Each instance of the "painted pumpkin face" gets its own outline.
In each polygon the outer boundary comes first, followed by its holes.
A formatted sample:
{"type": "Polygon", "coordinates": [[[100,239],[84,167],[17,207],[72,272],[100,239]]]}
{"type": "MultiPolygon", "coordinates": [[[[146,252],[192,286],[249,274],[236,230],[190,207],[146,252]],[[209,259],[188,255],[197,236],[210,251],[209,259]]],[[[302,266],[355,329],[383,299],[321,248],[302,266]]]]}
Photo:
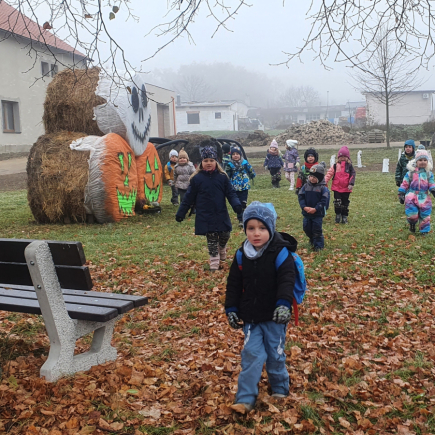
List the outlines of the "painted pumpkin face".
{"type": "Polygon", "coordinates": [[[100,78],[96,92],[97,95],[105,99],[107,103],[94,108],[94,112],[98,126],[103,133],[117,133],[127,140],[135,155],[139,156],[143,154],[147,146],[150,134],[151,118],[151,111],[148,100],[145,82],[141,74],[136,74],[132,81],[118,85],[113,83],[112,79],[103,75],[100,78]]]}
{"type": "Polygon", "coordinates": [[[146,150],[141,156],[136,157],[136,161],[138,173],[138,181],[139,185],[138,194],[138,201],[140,202],[140,206],[154,202],[161,202],[163,192],[162,183],[162,179],[163,173],[161,163],[157,152],[153,144],[148,143],[146,150]]]}

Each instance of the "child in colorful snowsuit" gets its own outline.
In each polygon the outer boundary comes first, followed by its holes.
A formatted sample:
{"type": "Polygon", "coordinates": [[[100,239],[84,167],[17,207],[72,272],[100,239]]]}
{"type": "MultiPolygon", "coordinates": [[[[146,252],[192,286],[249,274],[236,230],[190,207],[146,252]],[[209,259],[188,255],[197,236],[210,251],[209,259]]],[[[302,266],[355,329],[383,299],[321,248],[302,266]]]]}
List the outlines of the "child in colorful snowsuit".
{"type": "Polygon", "coordinates": [[[311,245],[315,251],[321,251],[324,247],[324,241],[322,225],[326,210],[329,206],[329,191],[324,180],[325,174],[325,169],[321,163],[311,167],[307,182],[299,191],[298,200],[304,217],[303,222],[303,230],[308,237],[311,245]]]}
{"type": "Polygon", "coordinates": [[[304,156],[305,163],[301,167],[299,171],[298,176],[296,183],[296,189],[295,193],[298,195],[300,190],[302,186],[306,184],[308,177],[311,168],[318,163],[318,153],[314,148],[310,148],[305,151],[304,156]]]}
{"type": "Polygon", "coordinates": [[[226,247],[232,228],[226,204],[227,198],[236,214],[244,212],[242,206],[233,188],[227,175],[217,162],[217,153],[212,140],[205,140],[200,143],[202,161],[190,179],[190,184],[176,215],[177,222],[183,221],[188,211],[194,203],[196,207],[195,235],[206,235],[209,254],[210,271],[218,270],[220,262],[226,260],[226,247]]]}
{"type": "Polygon", "coordinates": [[[402,153],[400,158],[397,163],[395,174],[395,180],[398,188],[402,183],[403,179],[408,171],[407,166],[409,162],[415,158],[415,144],[414,140],[407,140],[404,145],[404,150],[402,153]]]}
{"type": "Polygon", "coordinates": [[[402,183],[398,190],[399,196],[405,204],[405,211],[411,232],[415,232],[416,225],[420,220],[419,230],[422,235],[426,235],[430,230],[430,218],[432,207],[432,203],[429,192],[435,197],[435,183],[432,171],[432,165],[429,160],[429,156],[427,150],[418,150],[414,160],[410,161],[407,166],[408,171],[405,175],[402,183]]]}
{"type": "MultiPolygon", "coordinates": [[[[255,172],[252,167],[246,159],[243,159],[241,150],[237,148],[231,148],[231,156],[232,160],[227,164],[226,171],[232,185],[242,205],[243,209],[245,209],[247,205],[248,194],[250,187],[250,180],[256,176],[255,172]]],[[[243,227],[242,216],[243,212],[237,215],[240,227],[243,227]]]]}
{"type": "Polygon", "coordinates": [[[296,148],[297,141],[293,140],[286,140],[286,151],[284,157],[284,167],[285,175],[286,179],[290,182],[290,186],[289,190],[294,190],[295,178],[295,172],[297,172],[300,160],[298,152],[296,148]]]}
{"type": "Polygon", "coordinates": [[[222,158],[222,167],[225,172],[227,168],[227,164],[231,161],[231,152],[230,154],[231,149],[230,145],[226,143],[225,142],[222,146],[223,157],[222,158]]]}
{"type": "Polygon", "coordinates": [[[174,168],[174,184],[177,189],[180,196],[180,200],[183,201],[184,196],[186,193],[190,183],[190,176],[195,172],[195,168],[192,162],[190,162],[187,152],[182,148],[179,154],[178,160],[178,164],[174,168]]]}
{"type": "Polygon", "coordinates": [[[240,265],[236,255],[231,266],[227,282],[225,309],[230,326],[235,329],[243,329],[245,336],[244,347],[241,354],[242,370],[238,379],[238,388],[235,403],[248,412],[254,408],[258,393],[258,384],[261,377],[264,362],[274,398],[283,398],[289,394],[289,375],[286,367],[285,342],[287,325],[291,316],[291,309],[294,296],[293,292],[296,275],[293,257],[288,251],[295,252],[297,247],[297,240],[288,234],[276,232],[275,228],[277,216],[273,204],[254,201],[246,209],[243,215],[244,228],[247,238],[241,247],[242,255],[240,265]],[[275,268],[275,261],[283,249],[287,250],[287,255],[279,267],[275,268]]]}
{"type": "Polygon", "coordinates": [[[349,206],[350,202],[349,197],[355,183],[356,173],[351,161],[348,147],[344,146],[339,151],[337,155],[337,162],[328,171],[325,177],[325,182],[327,186],[329,181],[332,177],[333,182],[332,183],[331,189],[334,193],[334,206],[336,215],[335,222],[336,223],[348,224],[349,206]]]}
{"type": "Polygon", "coordinates": [[[264,163],[264,167],[270,172],[272,180],[272,185],[274,188],[278,188],[281,186],[279,184],[281,180],[281,169],[284,165],[283,160],[279,154],[278,144],[275,139],[272,141],[269,149],[264,163]]]}
{"type": "Polygon", "coordinates": [[[169,152],[169,163],[168,161],[164,168],[165,179],[167,180],[168,184],[171,188],[172,193],[171,202],[174,206],[179,204],[178,199],[178,191],[175,186],[174,179],[174,169],[178,161],[178,152],[174,149],[169,152]]]}

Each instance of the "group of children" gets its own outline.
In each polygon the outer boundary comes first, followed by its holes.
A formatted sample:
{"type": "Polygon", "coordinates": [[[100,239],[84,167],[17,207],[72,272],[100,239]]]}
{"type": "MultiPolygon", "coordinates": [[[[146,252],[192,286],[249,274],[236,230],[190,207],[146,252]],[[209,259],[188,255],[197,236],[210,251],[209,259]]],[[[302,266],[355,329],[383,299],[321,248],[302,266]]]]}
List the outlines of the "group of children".
{"type": "MultiPolygon", "coordinates": [[[[171,156],[165,171],[173,189],[172,203],[176,204],[180,193],[184,195],[176,215],[177,222],[182,222],[191,206],[196,205],[195,234],[206,236],[210,260],[210,271],[217,270],[221,261],[226,259],[226,248],[232,227],[226,204],[228,200],[246,234],[246,239],[234,256],[227,280],[225,310],[229,325],[235,329],[243,329],[245,337],[234,410],[248,412],[255,406],[262,369],[265,362],[272,396],[278,399],[289,395],[289,376],[286,366],[285,345],[286,331],[295,303],[295,289],[298,273],[293,256],[297,248],[297,240],[288,234],[276,231],[277,214],[272,204],[254,201],[247,207],[247,200],[250,182],[255,176],[254,170],[237,148],[224,148],[223,169],[218,162],[217,152],[212,141],[205,141],[200,145],[202,161],[196,169],[190,168],[188,157],[180,163],[181,150],[177,164],[175,153],[171,156]],[[182,183],[189,179],[188,187],[182,183]]],[[[336,163],[326,172],[324,162],[319,163],[316,149],[310,148],[304,152],[304,163],[300,168],[295,186],[294,176],[301,165],[294,141],[288,141],[284,159],[280,156],[277,144],[273,141],[263,165],[270,171],[273,187],[278,188],[281,180],[281,167],[285,172],[291,189],[295,188],[303,216],[303,229],[315,250],[324,249],[322,226],[323,218],[329,205],[330,195],[327,185],[331,179],[334,195],[335,223],[348,224],[349,200],[355,181],[355,173],[347,146],[339,150],[336,163]]],[[[399,196],[406,205],[406,211],[411,230],[415,230],[415,223],[421,218],[420,229],[422,233],[429,231],[431,203],[428,192],[435,194],[435,184],[427,151],[419,150],[414,154],[415,144],[407,142],[396,172],[396,181],[399,187],[399,196]]]]}

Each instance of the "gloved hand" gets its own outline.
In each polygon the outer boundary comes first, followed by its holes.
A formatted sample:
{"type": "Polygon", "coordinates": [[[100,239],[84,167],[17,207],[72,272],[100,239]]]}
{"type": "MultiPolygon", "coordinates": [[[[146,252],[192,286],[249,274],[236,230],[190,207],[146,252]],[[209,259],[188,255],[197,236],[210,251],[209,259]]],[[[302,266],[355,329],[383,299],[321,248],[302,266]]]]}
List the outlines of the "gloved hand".
{"type": "Polygon", "coordinates": [[[181,222],[185,219],[183,217],[176,215],[175,218],[177,222],[181,222]]]}
{"type": "Polygon", "coordinates": [[[274,311],[272,320],[277,323],[280,324],[285,324],[289,322],[291,317],[291,309],[285,306],[281,305],[277,307],[274,311]]]}
{"type": "Polygon", "coordinates": [[[400,187],[401,183],[401,182],[396,180],[396,186],[399,187],[400,187]]]}
{"type": "Polygon", "coordinates": [[[238,317],[236,312],[231,312],[227,314],[228,321],[230,325],[233,329],[239,329],[243,328],[243,324],[241,320],[238,317]]]}
{"type": "Polygon", "coordinates": [[[398,195],[399,201],[402,204],[404,204],[405,200],[405,193],[401,192],[400,191],[398,195]]]}
{"type": "Polygon", "coordinates": [[[348,190],[352,191],[352,190],[354,186],[349,184],[348,186],[348,190]]]}
{"type": "Polygon", "coordinates": [[[234,207],[234,211],[236,214],[240,214],[243,213],[243,209],[242,205],[238,205],[234,207]]]}

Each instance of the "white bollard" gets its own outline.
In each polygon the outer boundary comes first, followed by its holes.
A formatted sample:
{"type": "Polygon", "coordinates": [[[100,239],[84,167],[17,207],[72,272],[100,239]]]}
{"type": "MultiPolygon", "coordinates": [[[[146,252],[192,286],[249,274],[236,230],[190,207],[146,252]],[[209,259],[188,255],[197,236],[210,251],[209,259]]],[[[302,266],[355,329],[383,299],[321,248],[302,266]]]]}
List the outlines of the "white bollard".
{"type": "Polygon", "coordinates": [[[431,151],[429,150],[427,150],[428,154],[429,161],[433,167],[433,159],[431,153],[431,151]]]}
{"type": "Polygon", "coordinates": [[[389,173],[389,159],[387,158],[385,159],[383,159],[383,164],[382,173],[389,173]]]}
{"type": "Polygon", "coordinates": [[[330,161],[330,165],[331,167],[335,164],[336,160],[336,155],[334,155],[336,154],[332,155],[330,161]]]}
{"type": "Polygon", "coordinates": [[[398,156],[398,161],[399,161],[401,157],[402,151],[403,150],[399,149],[398,156]]]}
{"type": "Polygon", "coordinates": [[[362,161],[361,156],[362,152],[360,149],[357,154],[357,166],[358,168],[362,168],[363,167],[362,165],[362,161]]]}

